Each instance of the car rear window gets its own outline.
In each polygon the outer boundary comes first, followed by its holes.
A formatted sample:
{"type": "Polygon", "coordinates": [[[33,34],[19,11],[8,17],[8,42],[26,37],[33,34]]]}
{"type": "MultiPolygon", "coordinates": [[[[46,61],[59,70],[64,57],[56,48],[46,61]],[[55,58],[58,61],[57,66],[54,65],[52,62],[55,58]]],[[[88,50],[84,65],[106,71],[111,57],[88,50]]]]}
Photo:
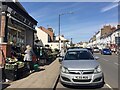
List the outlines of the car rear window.
{"type": "Polygon", "coordinates": [[[97,47],[93,48],[96,49],[100,49],[97,47]]]}
{"type": "Polygon", "coordinates": [[[110,49],[102,49],[105,51],[110,51],[110,49]]]}
{"type": "Polygon", "coordinates": [[[89,51],[85,51],[81,50],[83,51],[68,51],[65,56],[65,60],[91,60],[89,59],[93,60],[94,58],[90,52],[89,51]]]}

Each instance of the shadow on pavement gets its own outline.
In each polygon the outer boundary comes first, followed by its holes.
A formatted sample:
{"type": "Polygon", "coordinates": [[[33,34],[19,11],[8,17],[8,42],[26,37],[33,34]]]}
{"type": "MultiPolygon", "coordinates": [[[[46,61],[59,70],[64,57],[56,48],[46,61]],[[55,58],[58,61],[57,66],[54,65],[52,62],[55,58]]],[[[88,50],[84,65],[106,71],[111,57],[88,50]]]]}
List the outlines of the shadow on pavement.
{"type": "Polygon", "coordinates": [[[37,72],[46,70],[43,68],[38,71],[37,72]]]}
{"type": "Polygon", "coordinates": [[[11,85],[9,84],[2,84],[2,90],[3,90],[9,86],[11,85]]]}
{"type": "Polygon", "coordinates": [[[30,74],[31,73],[27,73],[23,75],[16,80],[18,80],[28,77],[30,74]]]}
{"type": "Polygon", "coordinates": [[[54,59],[49,59],[45,61],[47,62],[45,63],[44,61],[44,63],[40,61],[37,63],[41,66],[53,64],[51,63],[53,62],[57,59],[52,60],[54,59]]]}

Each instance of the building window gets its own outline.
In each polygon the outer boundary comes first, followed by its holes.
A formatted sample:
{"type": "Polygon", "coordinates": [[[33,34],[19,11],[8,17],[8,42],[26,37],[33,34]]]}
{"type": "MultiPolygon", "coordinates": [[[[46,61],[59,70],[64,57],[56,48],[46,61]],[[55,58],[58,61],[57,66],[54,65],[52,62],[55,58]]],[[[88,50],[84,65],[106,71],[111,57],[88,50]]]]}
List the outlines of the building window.
{"type": "Polygon", "coordinates": [[[9,44],[11,44],[21,46],[25,44],[25,35],[24,31],[20,30],[22,31],[19,30],[19,31],[9,28],[8,27],[8,32],[7,39],[9,44]]]}
{"type": "Polygon", "coordinates": [[[48,35],[48,42],[51,42],[52,41],[50,35],[48,35]]]}

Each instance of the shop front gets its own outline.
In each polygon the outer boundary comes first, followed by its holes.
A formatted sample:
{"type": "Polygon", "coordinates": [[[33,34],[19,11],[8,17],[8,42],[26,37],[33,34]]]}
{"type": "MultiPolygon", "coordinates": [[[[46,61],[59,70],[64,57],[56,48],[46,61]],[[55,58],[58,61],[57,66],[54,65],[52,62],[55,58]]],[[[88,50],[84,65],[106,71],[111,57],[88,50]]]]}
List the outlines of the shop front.
{"type": "Polygon", "coordinates": [[[1,7],[0,12],[0,42],[0,46],[2,49],[4,53],[6,60],[6,66],[5,64],[6,74],[7,78],[10,79],[14,80],[15,79],[24,72],[26,71],[26,67],[24,61],[23,63],[23,59],[24,55],[23,55],[25,48],[26,45],[29,45],[34,46],[34,38],[35,26],[37,25],[37,21],[32,18],[25,10],[19,2],[0,2],[1,7]]]}

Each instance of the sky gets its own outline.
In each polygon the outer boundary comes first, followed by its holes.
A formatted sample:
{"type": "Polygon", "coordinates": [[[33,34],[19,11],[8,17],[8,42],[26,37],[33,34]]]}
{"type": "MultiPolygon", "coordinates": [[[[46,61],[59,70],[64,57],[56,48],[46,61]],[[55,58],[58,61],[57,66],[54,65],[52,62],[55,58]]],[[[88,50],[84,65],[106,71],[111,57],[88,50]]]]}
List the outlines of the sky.
{"type": "Polygon", "coordinates": [[[72,38],[74,43],[80,42],[83,41],[89,41],[90,38],[98,31],[103,27],[103,25],[109,24],[113,25],[117,25],[118,21],[118,3],[116,2],[21,2],[21,3],[26,10],[34,19],[38,21],[37,27],[42,26],[46,28],[51,27],[52,27],[55,33],[55,35],[58,35],[59,25],[59,14],[63,14],[64,12],[64,15],[61,15],[60,24],[61,22],[60,28],[61,26],[60,32],[61,30],[61,35],[64,35],[65,38],[70,40],[72,38]],[[71,15],[70,12],[73,12],[71,15]]]}

